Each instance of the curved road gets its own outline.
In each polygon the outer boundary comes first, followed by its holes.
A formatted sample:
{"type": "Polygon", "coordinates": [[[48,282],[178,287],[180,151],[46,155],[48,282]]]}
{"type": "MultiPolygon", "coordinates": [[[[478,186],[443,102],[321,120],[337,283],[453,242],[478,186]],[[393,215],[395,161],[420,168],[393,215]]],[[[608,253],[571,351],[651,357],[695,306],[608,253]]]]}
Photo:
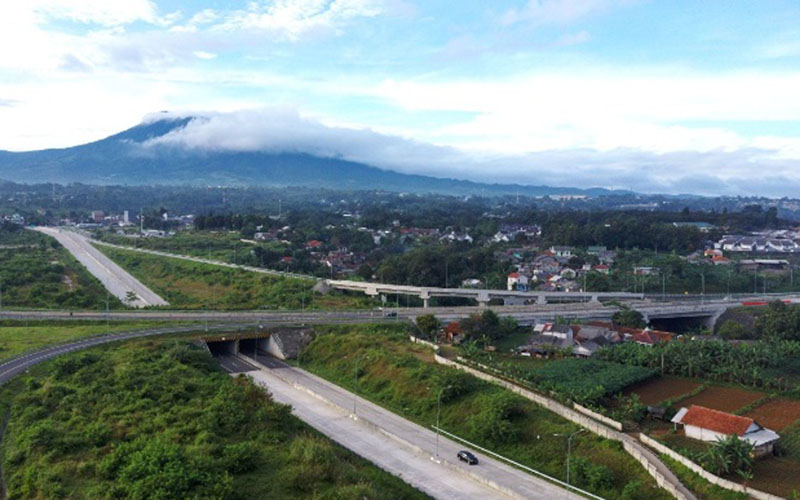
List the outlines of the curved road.
{"type": "MultiPolygon", "coordinates": [[[[135,338],[168,334],[194,332],[203,330],[202,326],[194,325],[192,326],[160,328],[134,331],[91,337],[49,347],[30,353],[21,356],[0,364],[0,386],[4,385],[9,380],[39,363],[63,354],[107,343],[135,338]]],[[[210,325],[207,330],[221,330],[240,329],[254,326],[250,324],[239,324],[237,325],[210,325]]]]}

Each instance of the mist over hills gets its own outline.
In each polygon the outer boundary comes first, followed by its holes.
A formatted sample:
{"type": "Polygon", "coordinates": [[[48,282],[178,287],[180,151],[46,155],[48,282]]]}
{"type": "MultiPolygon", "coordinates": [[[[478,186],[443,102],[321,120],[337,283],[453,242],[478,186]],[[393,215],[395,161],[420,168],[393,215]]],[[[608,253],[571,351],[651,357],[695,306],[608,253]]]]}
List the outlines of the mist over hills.
{"type": "Polygon", "coordinates": [[[0,151],[0,179],[25,183],[41,182],[131,185],[150,185],[297,186],[351,190],[377,189],[400,192],[492,195],[515,194],[531,196],[558,195],[583,195],[596,196],[624,192],[598,188],[587,189],[509,184],[489,184],[460,179],[442,178],[398,172],[344,159],[316,155],[301,151],[242,151],[187,148],[157,140],[186,127],[195,117],[170,117],[144,122],[127,130],[98,141],[73,147],[24,152],[0,151]]]}

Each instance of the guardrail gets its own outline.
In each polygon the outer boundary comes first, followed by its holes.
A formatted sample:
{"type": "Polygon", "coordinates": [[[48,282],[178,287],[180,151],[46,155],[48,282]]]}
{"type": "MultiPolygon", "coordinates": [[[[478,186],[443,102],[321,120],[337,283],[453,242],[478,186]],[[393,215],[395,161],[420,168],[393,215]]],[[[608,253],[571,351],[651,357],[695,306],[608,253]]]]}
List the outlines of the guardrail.
{"type": "Polygon", "coordinates": [[[521,469],[554,483],[567,489],[578,493],[584,496],[598,500],[605,500],[604,498],[555,478],[530,467],[524,465],[469,441],[456,435],[446,431],[434,425],[431,425],[432,428],[449,437],[465,444],[470,447],[481,451],[481,452],[503,461],[513,466],[521,469]]]}

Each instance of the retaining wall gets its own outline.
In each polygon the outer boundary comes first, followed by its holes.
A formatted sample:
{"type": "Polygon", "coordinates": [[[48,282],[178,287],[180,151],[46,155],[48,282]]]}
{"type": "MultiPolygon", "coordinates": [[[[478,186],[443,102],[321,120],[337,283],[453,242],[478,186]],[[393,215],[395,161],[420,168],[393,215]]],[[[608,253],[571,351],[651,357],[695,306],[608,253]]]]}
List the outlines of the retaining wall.
{"type": "Polygon", "coordinates": [[[639,462],[654,479],[658,485],[678,500],[698,500],[651,451],[631,437],[618,431],[612,429],[585,415],[551,399],[484,372],[438,355],[434,354],[436,362],[462,370],[484,380],[501,386],[532,401],[604,438],[621,442],[626,452],[639,462]]]}
{"type": "Polygon", "coordinates": [[[596,412],[588,408],[582,406],[577,403],[573,403],[573,408],[577,411],[586,415],[596,420],[598,420],[611,427],[622,432],[623,428],[623,424],[606,416],[596,412]]]}
{"type": "Polygon", "coordinates": [[[660,453],[664,454],[677,461],[702,477],[711,483],[726,489],[747,494],[752,498],[760,500],[781,500],[783,498],[742,485],[715,475],[707,471],[699,465],[654,439],[644,434],[640,434],[639,438],[642,442],[651,447],[660,453]]]}

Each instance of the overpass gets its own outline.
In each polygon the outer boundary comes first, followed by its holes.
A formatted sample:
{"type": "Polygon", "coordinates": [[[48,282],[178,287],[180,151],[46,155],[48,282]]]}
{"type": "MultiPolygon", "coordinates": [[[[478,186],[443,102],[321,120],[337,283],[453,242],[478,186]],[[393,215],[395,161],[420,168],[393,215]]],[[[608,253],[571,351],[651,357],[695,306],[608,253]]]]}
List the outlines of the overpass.
{"type": "Polygon", "coordinates": [[[502,299],[505,305],[517,305],[534,304],[543,305],[549,302],[591,302],[598,303],[602,300],[624,300],[643,299],[645,294],[624,292],[554,292],[534,291],[530,292],[488,289],[428,287],[352,281],[346,280],[325,280],[324,284],[330,288],[341,290],[362,292],[369,296],[388,295],[406,295],[418,297],[423,300],[424,308],[429,308],[429,300],[433,297],[452,297],[473,299],[482,307],[486,307],[491,299],[502,299]]]}
{"type": "MultiPolygon", "coordinates": [[[[380,311],[372,309],[353,310],[305,311],[288,310],[212,311],[124,310],[106,312],[97,311],[15,310],[0,310],[0,318],[28,320],[58,319],[67,320],[153,320],[191,322],[248,322],[252,324],[291,325],[332,324],[391,322],[414,318],[422,314],[433,314],[443,320],[459,319],[483,311],[484,307],[467,306],[461,307],[397,308],[390,311],[380,311]]],[[[800,295],[783,295],[766,298],[762,296],[723,298],[705,301],[694,301],[680,300],[657,302],[649,299],[625,301],[624,305],[642,313],[646,320],[668,318],[697,317],[715,321],[725,310],[735,307],[766,305],[768,300],[781,300],[788,303],[800,303],[800,295]]],[[[497,306],[490,308],[499,315],[513,317],[523,324],[527,324],[556,318],[609,320],[619,309],[619,305],[588,301],[584,302],[574,302],[497,306]]]]}

